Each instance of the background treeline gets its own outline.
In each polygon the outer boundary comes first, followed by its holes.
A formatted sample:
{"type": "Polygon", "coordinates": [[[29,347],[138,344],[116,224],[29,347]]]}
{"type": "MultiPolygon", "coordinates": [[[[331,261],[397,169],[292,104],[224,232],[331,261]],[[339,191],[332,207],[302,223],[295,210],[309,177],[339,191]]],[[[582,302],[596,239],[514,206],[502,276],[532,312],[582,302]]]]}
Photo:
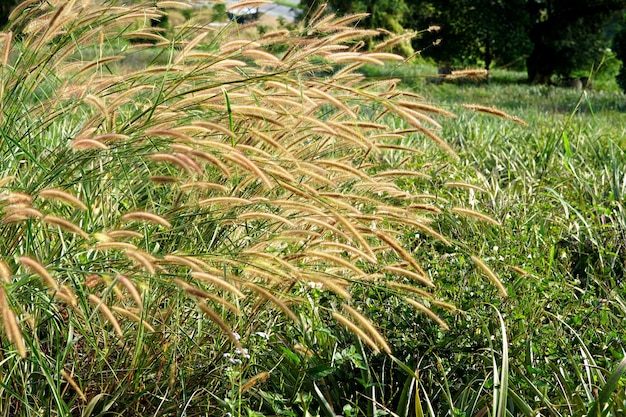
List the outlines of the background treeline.
{"type": "MultiPolygon", "coordinates": [[[[622,61],[626,60],[625,38],[623,21],[626,10],[626,0],[369,0],[301,0],[303,20],[309,19],[321,4],[329,4],[327,11],[340,14],[368,13],[361,21],[362,27],[387,29],[392,32],[419,31],[422,35],[398,47],[398,51],[408,56],[417,52],[423,56],[434,59],[439,65],[460,67],[481,66],[487,69],[497,67],[527,71],[529,81],[536,83],[549,83],[556,78],[587,76],[610,56],[622,61]]],[[[4,24],[16,0],[0,0],[0,25],[4,24]]],[[[626,88],[626,73],[623,69],[616,78],[621,87],[626,88]]]]}
{"type": "MultiPolygon", "coordinates": [[[[547,83],[558,77],[581,76],[598,67],[612,49],[617,53],[617,58],[623,60],[626,54],[621,45],[624,12],[626,8],[626,0],[435,0],[421,1],[399,0],[330,0],[329,5],[336,14],[369,13],[360,23],[366,27],[386,29],[397,33],[404,30],[424,31],[422,35],[404,48],[403,53],[420,52],[423,56],[432,58],[442,65],[498,67],[525,69],[531,82],[538,83],[547,83]],[[440,30],[424,30],[435,26],[440,30]]],[[[311,12],[322,2],[318,0],[302,0],[305,20],[311,16],[311,12]]]]}

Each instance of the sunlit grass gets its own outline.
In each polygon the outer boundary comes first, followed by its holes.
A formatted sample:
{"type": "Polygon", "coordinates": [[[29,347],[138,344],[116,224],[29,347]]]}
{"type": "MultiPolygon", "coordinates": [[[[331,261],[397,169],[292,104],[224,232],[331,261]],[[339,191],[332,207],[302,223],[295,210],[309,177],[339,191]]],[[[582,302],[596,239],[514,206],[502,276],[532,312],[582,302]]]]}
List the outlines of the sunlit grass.
{"type": "Polygon", "coordinates": [[[0,174],[0,261],[3,363],[0,408],[5,415],[161,415],[278,415],[374,415],[383,412],[411,415],[563,415],[619,415],[623,409],[624,259],[624,137],[621,93],[520,85],[514,73],[503,82],[431,84],[434,66],[414,66],[384,51],[361,51],[360,40],[378,33],[354,30],[350,21],[314,20],[309,27],[258,34],[254,26],[215,27],[200,19],[184,20],[180,11],[163,29],[152,26],[166,11],[152,5],[121,6],[54,2],[24,5],[0,40],[1,169],[0,174]],[[376,62],[389,62],[369,79],[356,70],[376,62]]]}
{"type": "MultiPolygon", "coordinates": [[[[424,268],[430,254],[404,242],[404,235],[419,231],[424,241],[452,245],[436,228],[442,210],[432,201],[426,170],[404,169],[421,154],[421,149],[402,145],[406,139],[427,138],[438,150],[438,161],[457,161],[456,151],[439,136],[442,120],[451,115],[425,103],[418,95],[400,90],[392,80],[370,81],[355,71],[365,63],[399,62],[403,59],[384,50],[362,51],[359,41],[379,33],[353,29],[350,20],[313,20],[310,27],[256,34],[253,27],[217,27],[192,19],[165,27],[155,25],[176,2],[126,6],[94,3],[28,2],[17,8],[1,40],[0,99],[2,118],[1,229],[3,344],[8,372],[3,374],[0,400],[7,415],[40,415],[43,409],[63,414],[101,415],[121,411],[127,415],[220,414],[293,407],[294,412],[334,408],[333,402],[291,368],[276,369],[283,361],[306,364],[311,352],[325,349],[319,327],[326,326],[359,342],[363,356],[393,351],[368,313],[354,307],[363,288],[384,292],[413,308],[413,313],[447,329],[439,315],[443,301],[432,295],[436,286],[424,268]],[[424,185],[421,190],[401,187],[403,181],[424,185]],[[294,388],[292,400],[276,399],[294,388]],[[254,388],[271,382],[269,392],[254,388]],[[316,401],[303,401],[314,392],[316,401]]],[[[496,275],[479,259],[480,270],[506,293],[496,275]]],[[[488,217],[457,207],[458,217],[488,217]]],[[[392,37],[384,43],[390,48],[398,40],[392,37]]]]}

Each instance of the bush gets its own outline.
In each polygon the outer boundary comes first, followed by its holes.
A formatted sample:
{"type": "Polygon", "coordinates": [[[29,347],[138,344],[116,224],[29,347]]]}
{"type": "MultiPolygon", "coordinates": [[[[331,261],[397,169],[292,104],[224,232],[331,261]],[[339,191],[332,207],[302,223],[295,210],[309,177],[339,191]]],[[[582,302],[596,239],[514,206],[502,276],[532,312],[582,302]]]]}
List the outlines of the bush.
{"type": "MultiPolygon", "coordinates": [[[[273,372],[270,362],[245,360],[272,352],[294,358],[308,353],[295,347],[310,344],[309,325],[346,329],[363,342],[363,352],[390,350],[365,312],[352,308],[350,287],[381,289],[435,318],[428,305],[438,306],[429,290],[433,284],[416,259],[428,257],[405,248],[402,236],[450,244],[432,225],[440,211],[418,185],[429,175],[402,167],[421,150],[402,145],[408,136],[422,135],[434,141],[454,160],[454,151],[436,135],[437,118],[447,114],[384,79],[371,83],[355,72],[361,65],[403,59],[382,51],[405,38],[390,38],[372,53],[359,51],[360,40],[379,33],[354,29],[347,18],[317,21],[301,32],[273,31],[254,39],[237,38],[236,28],[185,25],[170,40],[150,23],[165,20],[164,10],[148,5],[114,6],[58,2],[25,2],[1,38],[0,95],[2,138],[0,273],[4,363],[0,400],[10,415],[38,415],[44,410],[57,410],[58,414],[101,415],[123,411],[126,415],[239,412],[247,406],[260,411],[277,395],[255,388],[273,372]],[[416,192],[400,189],[396,180],[411,181],[416,192]],[[19,39],[12,36],[12,28],[24,28],[19,39]],[[285,50],[278,57],[265,50],[285,50]]],[[[291,403],[295,413],[303,412],[305,400],[291,403]]],[[[475,216],[471,211],[456,210],[457,214],[475,216]]],[[[346,364],[359,355],[352,351],[346,364]]]]}

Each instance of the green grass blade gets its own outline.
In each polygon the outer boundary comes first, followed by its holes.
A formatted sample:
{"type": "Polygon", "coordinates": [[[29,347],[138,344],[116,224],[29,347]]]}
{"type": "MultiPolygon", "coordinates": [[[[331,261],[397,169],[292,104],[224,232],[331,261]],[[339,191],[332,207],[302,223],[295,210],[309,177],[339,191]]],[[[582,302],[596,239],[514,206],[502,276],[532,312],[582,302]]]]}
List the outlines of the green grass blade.
{"type": "Polygon", "coordinates": [[[567,158],[571,158],[572,157],[572,153],[570,144],[569,137],[565,131],[564,131],[562,136],[563,140],[564,150],[565,150],[565,154],[567,158]]]}
{"type": "MultiPolygon", "coordinates": [[[[584,402],[579,394],[574,394],[570,385],[566,380],[561,370],[558,366],[551,362],[549,362],[548,365],[552,370],[553,374],[556,379],[558,383],[559,390],[562,394],[562,401],[566,403],[571,414],[572,412],[572,403],[574,403],[580,407],[584,407],[584,402]]],[[[567,358],[571,359],[571,356],[567,358]]]]}
{"type": "Polygon", "coordinates": [[[337,415],[334,411],[332,406],[331,405],[327,400],[315,382],[313,382],[313,386],[316,394],[319,401],[323,406],[323,408],[327,414],[331,417],[335,417],[337,415]]]}
{"type": "MultiPolygon", "coordinates": [[[[415,389],[415,385],[416,381],[415,378],[409,378],[405,381],[398,403],[398,407],[396,411],[397,414],[402,417],[407,417],[409,411],[411,398],[413,395],[413,390],[415,389]]],[[[417,407],[417,401],[419,401],[419,395],[416,389],[415,395],[416,405],[417,407]]],[[[422,416],[421,409],[419,414],[417,410],[416,411],[417,416],[422,416]]]]}
{"type": "MultiPolygon", "coordinates": [[[[403,416],[407,416],[410,408],[409,402],[411,397],[411,392],[414,391],[415,411],[417,417],[424,417],[424,413],[421,402],[419,390],[420,386],[419,381],[419,370],[417,369],[414,371],[397,358],[392,355],[388,356],[395,362],[409,378],[404,386],[399,403],[398,415],[403,416]]],[[[428,401],[427,397],[425,401],[428,401]]]]}
{"type": "Polygon", "coordinates": [[[508,395],[511,399],[518,409],[520,409],[524,416],[529,417],[534,417],[536,414],[530,405],[519,395],[510,387],[508,389],[508,395]]]}
{"type": "Polygon", "coordinates": [[[495,417],[505,417],[506,413],[507,397],[508,391],[509,367],[508,344],[507,332],[506,325],[502,316],[498,310],[496,310],[501,327],[502,343],[502,359],[500,373],[500,384],[497,413],[495,417]]]}
{"type": "Polygon", "coordinates": [[[604,403],[609,401],[610,396],[617,386],[622,376],[626,371],[626,355],[612,373],[603,388],[599,395],[598,399],[600,403],[604,403]]]}
{"type": "Polygon", "coordinates": [[[616,389],[622,376],[626,371],[626,356],[625,356],[611,374],[608,380],[604,385],[598,396],[597,400],[592,403],[589,408],[588,413],[589,416],[596,415],[604,417],[607,416],[610,410],[609,404],[611,400],[611,396],[616,389]]]}
{"type": "Polygon", "coordinates": [[[415,395],[415,413],[416,417],[424,417],[424,414],[423,409],[421,403],[419,391],[419,382],[420,381],[416,380],[415,395]]]}

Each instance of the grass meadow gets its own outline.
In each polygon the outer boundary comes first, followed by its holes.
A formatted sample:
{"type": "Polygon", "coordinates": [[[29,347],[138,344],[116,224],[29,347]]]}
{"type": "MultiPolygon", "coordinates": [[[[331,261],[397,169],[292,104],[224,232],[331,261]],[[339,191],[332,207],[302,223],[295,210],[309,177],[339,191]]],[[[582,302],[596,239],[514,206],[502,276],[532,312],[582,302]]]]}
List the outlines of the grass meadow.
{"type": "Polygon", "coordinates": [[[17,7],[0,39],[0,270],[0,416],[494,416],[621,416],[626,414],[625,343],[626,193],[624,95],[612,90],[581,91],[519,83],[520,74],[496,72],[484,83],[433,83],[434,67],[407,62],[390,52],[407,37],[354,29],[359,17],[314,16],[307,28],[209,24],[218,19],[206,10],[195,15],[178,2],[122,5],[115,2],[28,1],[17,7]],[[378,39],[373,51],[362,49],[369,37],[378,39]]]}

